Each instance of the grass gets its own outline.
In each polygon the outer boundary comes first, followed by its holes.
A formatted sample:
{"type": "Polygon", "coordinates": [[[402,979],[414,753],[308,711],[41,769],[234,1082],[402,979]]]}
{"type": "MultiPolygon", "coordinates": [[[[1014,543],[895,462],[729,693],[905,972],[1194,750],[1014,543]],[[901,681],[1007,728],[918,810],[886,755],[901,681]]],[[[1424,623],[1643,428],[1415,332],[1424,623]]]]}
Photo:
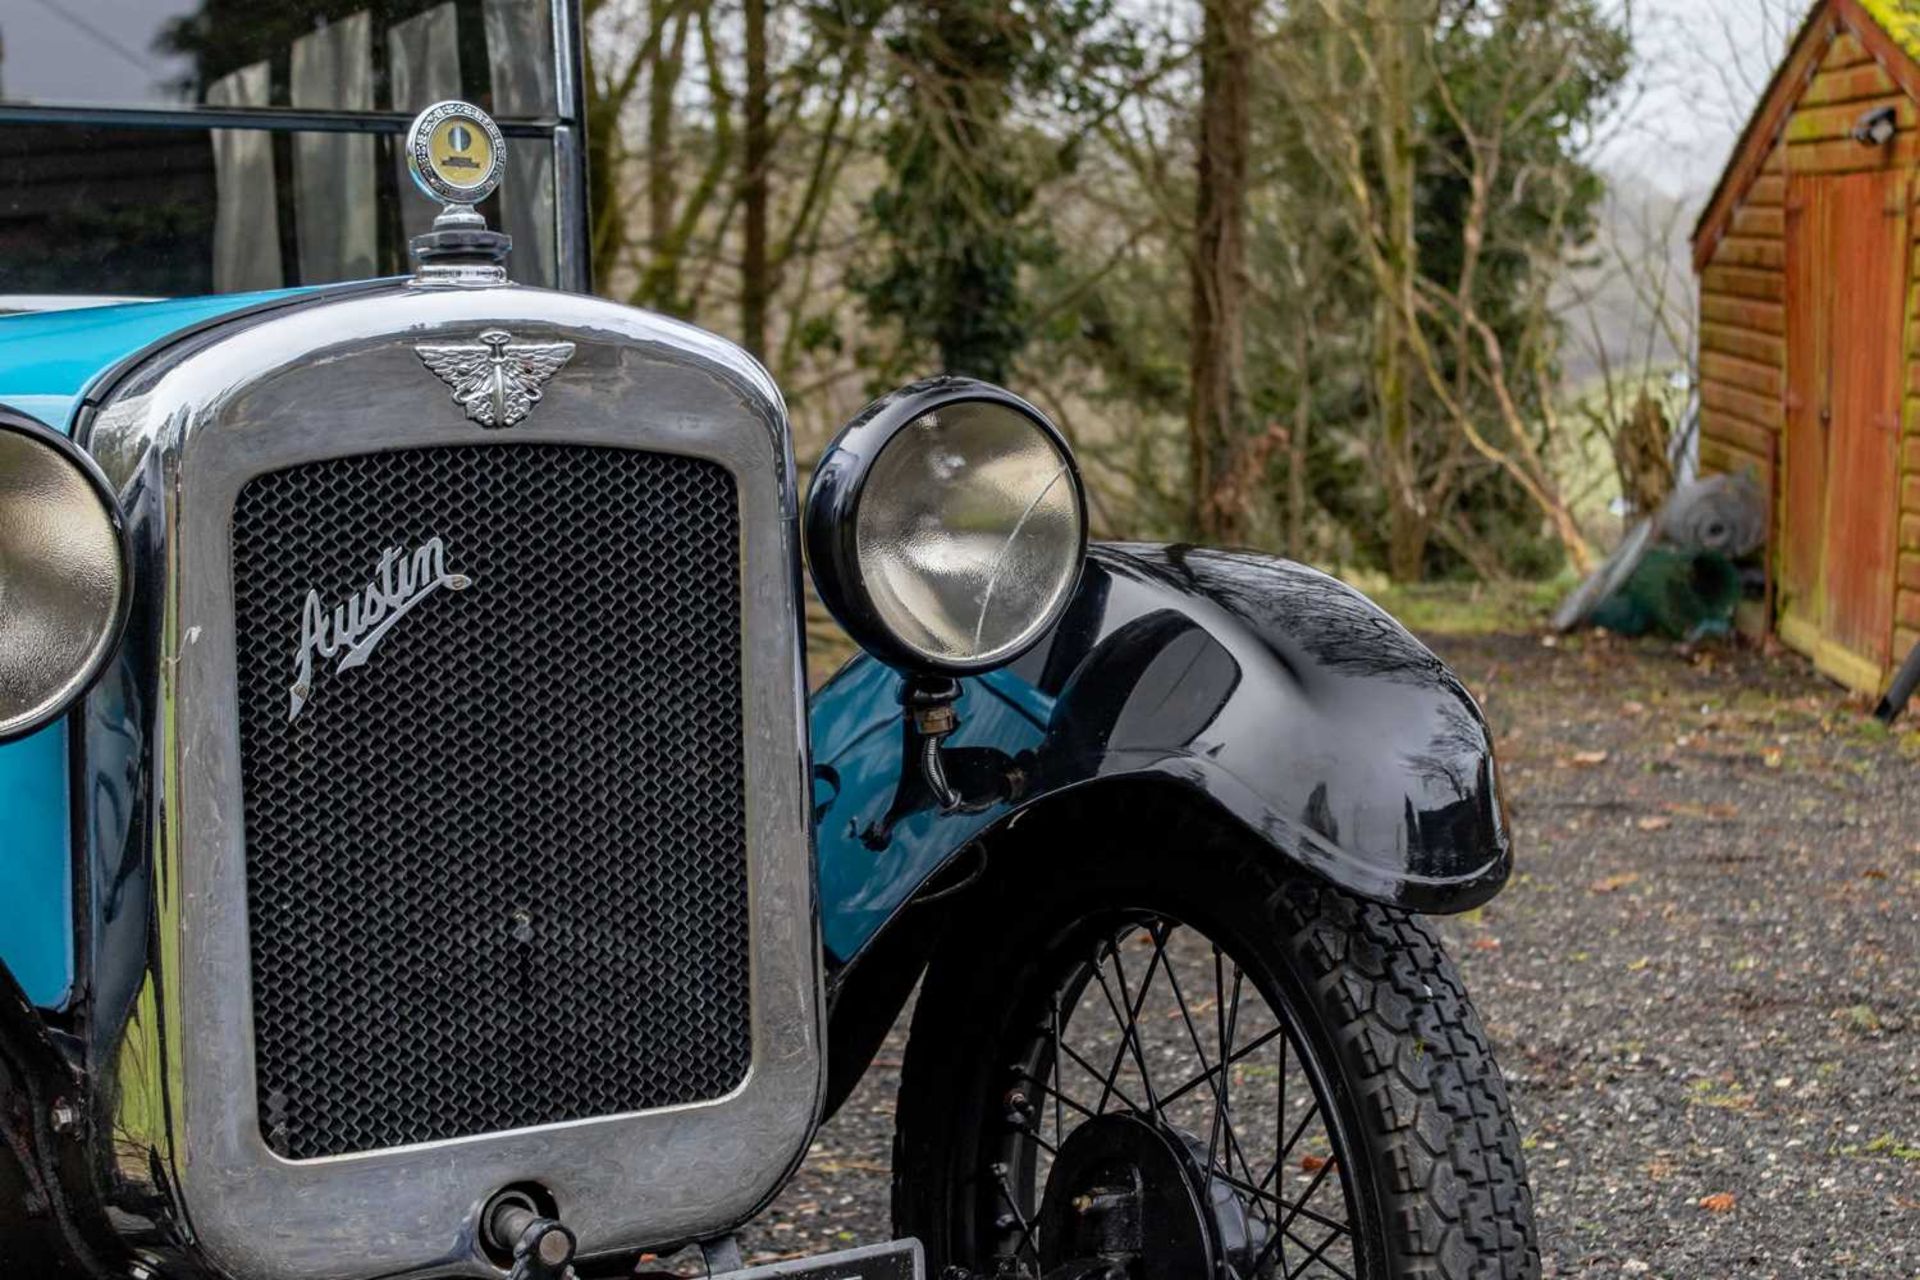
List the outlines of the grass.
{"type": "MultiPolygon", "coordinates": [[[[1418,636],[1469,636],[1534,633],[1545,629],[1551,612],[1578,582],[1569,574],[1549,580],[1494,583],[1451,582],[1407,585],[1391,583],[1383,575],[1362,570],[1348,570],[1338,576],[1367,595],[1418,636]]],[[[855,647],[808,591],[808,632],[810,681],[815,688],[852,656],[855,647]]]]}
{"type": "Polygon", "coordinates": [[[1355,573],[1343,576],[1416,634],[1465,636],[1536,631],[1544,627],[1553,608],[1575,584],[1570,577],[1539,582],[1394,584],[1375,576],[1355,573]]]}

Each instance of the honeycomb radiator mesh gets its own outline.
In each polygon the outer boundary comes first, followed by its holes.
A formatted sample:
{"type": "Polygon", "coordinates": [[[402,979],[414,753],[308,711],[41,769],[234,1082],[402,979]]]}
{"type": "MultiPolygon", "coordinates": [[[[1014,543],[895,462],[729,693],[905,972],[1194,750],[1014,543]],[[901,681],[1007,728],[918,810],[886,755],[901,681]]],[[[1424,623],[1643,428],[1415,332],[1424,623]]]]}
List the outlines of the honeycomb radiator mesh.
{"type": "Polygon", "coordinates": [[[288,1159],[316,1158],[719,1098],[745,1079],[750,1057],[738,506],[731,474],[707,460],[610,448],[545,444],[490,444],[386,452],[313,462],[252,478],[239,495],[231,531],[258,1106],[267,1145],[288,1159]],[[404,611],[365,605],[389,547],[405,562],[438,538],[446,572],[469,580],[424,591],[404,611]],[[364,628],[357,651],[312,652],[304,703],[291,715],[310,590],[326,623],[355,596],[387,629],[364,628]]]}

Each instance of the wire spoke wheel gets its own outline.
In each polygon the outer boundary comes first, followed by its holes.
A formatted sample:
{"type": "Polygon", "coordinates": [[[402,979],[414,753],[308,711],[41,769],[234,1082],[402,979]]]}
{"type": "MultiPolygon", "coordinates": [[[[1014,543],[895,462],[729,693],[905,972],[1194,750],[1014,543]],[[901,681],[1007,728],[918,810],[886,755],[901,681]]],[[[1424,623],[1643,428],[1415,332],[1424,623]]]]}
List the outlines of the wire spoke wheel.
{"type": "Polygon", "coordinates": [[[1028,860],[1004,854],[949,917],[959,923],[936,945],[919,995],[902,1070],[893,1166],[895,1231],[922,1240],[933,1276],[959,1280],[1538,1280],[1539,1259],[1519,1137],[1483,1029],[1435,932],[1418,917],[1358,899],[1274,862],[1270,855],[1217,832],[1172,830],[1151,805],[1028,836],[1028,860]]]}
{"type": "Polygon", "coordinates": [[[999,1199],[990,1275],[1040,1277],[1066,1258],[1066,1246],[1043,1238],[1042,1202],[1061,1150],[1100,1117],[1121,1115],[1145,1122],[1178,1146],[1215,1245],[1217,1274],[1235,1277],[1357,1279],[1356,1217],[1343,1142],[1324,1100],[1326,1085],[1303,1047],[1296,1017],[1211,938],[1168,914],[1142,912],[1088,923],[1046,1000],[1046,1014],[1011,1064],[1003,1118],[987,1171],[999,1199]]]}

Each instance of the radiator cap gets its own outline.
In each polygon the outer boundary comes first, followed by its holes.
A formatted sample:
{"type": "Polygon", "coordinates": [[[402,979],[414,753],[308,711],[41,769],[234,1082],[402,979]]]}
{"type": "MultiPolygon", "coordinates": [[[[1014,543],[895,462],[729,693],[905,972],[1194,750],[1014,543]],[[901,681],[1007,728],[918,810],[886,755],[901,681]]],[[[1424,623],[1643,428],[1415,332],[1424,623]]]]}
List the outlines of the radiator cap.
{"type": "Polygon", "coordinates": [[[505,280],[505,265],[512,238],[489,228],[476,206],[498,188],[504,171],[506,149],[503,135],[493,120],[475,105],[451,99],[427,107],[413,120],[406,143],[410,173],[421,190],[444,206],[431,231],[412,240],[412,252],[420,264],[419,277],[424,280],[463,283],[496,283],[505,280]]]}

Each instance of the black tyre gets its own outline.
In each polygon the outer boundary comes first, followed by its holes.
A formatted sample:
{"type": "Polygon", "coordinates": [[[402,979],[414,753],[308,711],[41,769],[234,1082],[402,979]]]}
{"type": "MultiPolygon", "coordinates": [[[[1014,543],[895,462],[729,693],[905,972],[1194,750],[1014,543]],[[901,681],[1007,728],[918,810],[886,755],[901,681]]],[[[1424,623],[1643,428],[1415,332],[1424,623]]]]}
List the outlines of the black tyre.
{"type": "Polygon", "coordinates": [[[1199,847],[1102,849],[1055,858],[1006,857],[973,897],[975,922],[943,943],[928,970],[912,1025],[899,1094],[894,1179],[895,1230],[922,1239],[933,1276],[1331,1277],[1516,1279],[1540,1274],[1529,1187],[1501,1076],[1455,969],[1429,925],[1409,914],[1368,904],[1307,878],[1277,874],[1272,857],[1216,838],[1199,847]]]}

